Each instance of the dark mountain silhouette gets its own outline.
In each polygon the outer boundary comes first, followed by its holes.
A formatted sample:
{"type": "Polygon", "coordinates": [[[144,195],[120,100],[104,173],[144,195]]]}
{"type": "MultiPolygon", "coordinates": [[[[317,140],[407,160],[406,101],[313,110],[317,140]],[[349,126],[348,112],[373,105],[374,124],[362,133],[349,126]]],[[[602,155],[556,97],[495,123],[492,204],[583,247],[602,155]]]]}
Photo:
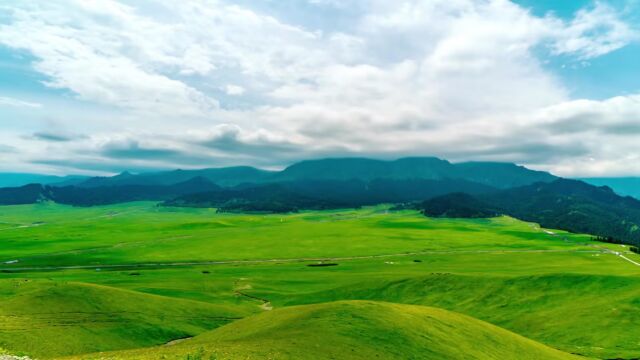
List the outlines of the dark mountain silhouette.
{"type": "Polygon", "coordinates": [[[21,187],[30,184],[38,184],[49,185],[63,183],[67,185],[72,185],[86,180],[89,178],[85,176],[69,175],[71,176],[60,176],[36,174],[24,173],[0,173],[0,188],[9,187],[21,187]]]}
{"type": "Polygon", "coordinates": [[[456,179],[474,182],[498,188],[506,188],[531,184],[537,182],[544,182],[553,181],[556,177],[548,173],[529,169],[509,163],[481,162],[473,162],[453,164],[445,160],[432,157],[416,157],[399,159],[394,161],[387,161],[362,158],[348,158],[313,160],[305,161],[293,165],[274,175],[272,179],[289,181],[302,180],[351,180],[355,179],[368,181],[376,179],[394,179],[398,180],[417,179],[433,180],[456,179]]]}
{"type": "Polygon", "coordinates": [[[93,177],[77,185],[80,187],[92,188],[106,186],[141,185],[172,185],[186,181],[195,177],[200,177],[208,180],[221,186],[233,186],[244,183],[256,183],[263,182],[268,176],[272,174],[271,172],[250,167],[230,167],[226,168],[218,168],[194,170],[178,170],[162,172],[145,173],[136,175],[126,172],[120,174],[112,177],[93,177]]]}
{"type": "Polygon", "coordinates": [[[30,184],[19,187],[14,187],[0,188],[0,205],[12,205],[31,204],[50,199],[47,189],[42,184],[30,184]]]}
{"type": "Polygon", "coordinates": [[[640,243],[640,201],[630,197],[623,197],[616,194],[608,187],[598,187],[576,180],[560,179],[551,183],[540,183],[518,188],[510,189],[490,195],[480,196],[479,198],[491,204],[504,210],[507,214],[524,220],[537,222],[546,227],[566,230],[579,233],[586,233],[601,236],[608,236],[634,244],[640,243]]]}
{"type": "Polygon", "coordinates": [[[64,178],[41,175],[30,175],[20,176],[8,174],[0,174],[0,187],[4,184],[15,187],[32,183],[55,186],[73,186],[91,188],[110,186],[139,185],[173,185],[197,177],[203,177],[216,184],[225,187],[231,187],[243,184],[258,184],[313,180],[329,180],[336,181],[355,180],[370,181],[380,179],[405,180],[443,180],[450,179],[470,181],[497,188],[506,188],[531,184],[537,182],[551,182],[557,177],[545,172],[535,171],[509,163],[476,162],[453,164],[445,160],[432,157],[414,157],[389,161],[361,158],[340,158],[303,161],[292,165],[281,171],[268,171],[246,166],[192,170],[179,170],[134,174],[126,172],[110,177],[70,177],[64,178]]]}
{"type": "Polygon", "coordinates": [[[356,207],[384,203],[394,203],[415,201],[452,192],[463,191],[474,194],[481,194],[495,191],[496,189],[488,186],[462,180],[407,180],[377,179],[372,181],[352,180],[303,180],[260,185],[245,185],[230,189],[203,193],[193,193],[165,202],[167,206],[212,207],[227,208],[229,203],[241,203],[244,210],[279,212],[286,208],[296,210],[307,209],[356,207]],[[270,189],[278,196],[271,197],[267,196],[270,189]],[[269,200],[273,201],[270,208],[269,200]]]}
{"type": "Polygon", "coordinates": [[[432,198],[423,202],[419,207],[426,216],[433,217],[462,218],[486,218],[498,216],[501,213],[493,207],[469,194],[463,193],[451,193],[445,195],[432,198]]]}
{"type": "Polygon", "coordinates": [[[483,194],[460,196],[446,196],[440,199],[433,199],[417,206],[428,215],[459,217],[461,209],[496,211],[522,220],[535,222],[544,227],[565,230],[577,233],[585,233],[607,238],[611,241],[640,245],[640,201],[631,197],[621,197],[607,187],[597,187],[578,180],[559,179],[550,183],[540,183],[483,194]]]}
{"type": "Polygon", "coordinates": [[[17,188],[0,188],[0,205],[31,204],[44,201],[53,201],[58,203],[79,206],[105,205],[125,202],[150,200],[157,201],[165,200],[191,193],[196,193],[216,190],[221,188],[202,177],[197,177],[184,182],[168,186],[156,185],[136,185],[108,186],[89,188],[85,188],[73,186],[58,187],[33,184],[17,188]]]}

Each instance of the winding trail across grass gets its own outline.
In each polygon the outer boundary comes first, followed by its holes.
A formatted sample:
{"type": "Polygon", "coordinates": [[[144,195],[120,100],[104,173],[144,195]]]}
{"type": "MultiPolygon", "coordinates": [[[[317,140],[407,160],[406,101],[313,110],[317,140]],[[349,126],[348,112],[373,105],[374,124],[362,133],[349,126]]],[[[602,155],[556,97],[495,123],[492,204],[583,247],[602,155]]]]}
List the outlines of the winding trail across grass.
{"type": "MultiPolygon", "coordinates": [[[[640,263],[630,259],[625,256],[620,252],[616,251],[594,244],[585,243],[581,245],[583,245],[600,249],[600,252],[614,255],[619,257],[637,266],[640,266],[640,263]]],[[[547,234],[554,237],[558,237],[560,236],[552,231],[546,229],[542,229],[536,224],[531,224],[532,229],[542,231],[547,234]]],[[[562,241],[568,242],[567,237],[562,237],[562,241]]]]}

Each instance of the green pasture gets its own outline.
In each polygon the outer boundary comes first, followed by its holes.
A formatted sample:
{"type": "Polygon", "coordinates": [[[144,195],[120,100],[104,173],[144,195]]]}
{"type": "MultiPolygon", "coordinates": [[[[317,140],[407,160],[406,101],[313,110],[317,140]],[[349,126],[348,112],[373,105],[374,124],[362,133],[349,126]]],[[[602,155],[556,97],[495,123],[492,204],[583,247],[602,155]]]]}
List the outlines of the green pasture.
{"type": "MultiPolygon", "coordinates": [[[[283,215],[243,214],[218,214],[212,209],[163,208],[147,202],[102,207],[76,208],[52,204],[0,207],[0,348],[45,359],[71,355],[89,358],[96,356],[83,354],[102,352],[124,358],[154,358],[152,354],[164,354],[170,358],[260,358],[265,354],[278,358],[294,358],[315,340],[312,324],[331,329],[327,322],[345,325],[344,334],[322,334],[327,343],[342,344],[346,359],[398,355],[370,344],[385,330],[378,321],[386,317],[405,319],[397,313],[407,312],[408,323],[392,325],[399,328],[396,341],[407,341],[407,355],[433,343],[419,337],[414,328],[427,329],[435,311],[451,321],[452,335],[497,339],[474,353],[470,342],[457,341],[470,358],[501,358],[503,349],[532,345],[531,355],[557,348],[556,358],[570,358],[569,352],[599,359],[640,357],[640,268],[619,256],[640,262],[640,257],[622,246],[592,242],[589,236],[541,229],[536,225],[505,217],[490,219],[429,219],[413,211],[390,211],[384,206],[352,210],[306,212],[283,215]],[[474,321],[474,332],[454,332],[463,327],[460,319],[474,321]],[[298,343],[287,344],[275,341],[278,336],[299,337],[298,343]],[[345,335],[356,331],[354,325],[369,337],[356,338],[345,335]],[[223,336],[237,330],[241,334],[236,340],[223,336]],[[343,322],[343,313],[362,322],[343,322]],[[164,346],[172,341],[195,336],[192,340],[164,346]],[[271,328],[260,325],[272,322],[282,325],[271,328]],[[379,309],[380,319],[371,318],[379,309]],[[250,334],[261,334],[257,341],[250,334]]],[[[466,358],[451,351],[451,358],[466,358]]],[[[434,340],[445,333],[429,335],[434,340]]]]}

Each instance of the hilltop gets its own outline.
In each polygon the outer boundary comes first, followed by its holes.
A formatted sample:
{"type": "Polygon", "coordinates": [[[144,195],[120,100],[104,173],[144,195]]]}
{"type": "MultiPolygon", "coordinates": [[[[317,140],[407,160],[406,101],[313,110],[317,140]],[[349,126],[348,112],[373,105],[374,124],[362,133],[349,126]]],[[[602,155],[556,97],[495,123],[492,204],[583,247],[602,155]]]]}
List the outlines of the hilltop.
{"type": "Polygon", "coordinates": [[[172,346],[74,357],[78,359],[171,359],[197,358],[202,359],[329,359],[496,359],[579,359],[582,358],[559,351],[482,321],[460,314],[436,308],[368,301],[341,301],[328,303],[283,308],[244,319],[172,346]]]}

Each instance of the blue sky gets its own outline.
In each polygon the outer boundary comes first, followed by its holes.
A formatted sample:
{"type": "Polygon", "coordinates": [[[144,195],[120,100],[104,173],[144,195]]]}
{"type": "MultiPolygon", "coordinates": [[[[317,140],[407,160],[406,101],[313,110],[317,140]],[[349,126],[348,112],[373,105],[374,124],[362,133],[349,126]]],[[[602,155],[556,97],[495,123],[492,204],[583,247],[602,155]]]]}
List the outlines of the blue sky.
{"type": "Polygon", "coordinates": [[[176,2],[165,0],[56,0],[44,2],[0,0],[0,171],[103,174],[129,170],[212,167],[244,164],[276,168],[301,159],[330,156],[367,156],[387,158],[433,154],[453,161],[476,160],[511,161],[568,176],[611,175],[640,175],[640,150],[636,141],[640,128],[640,2],[636,0],[597,1],[583,0],[414,0],[391,2],[379,0],[242,0],[238,1],[206,0],[176,2]]]}

